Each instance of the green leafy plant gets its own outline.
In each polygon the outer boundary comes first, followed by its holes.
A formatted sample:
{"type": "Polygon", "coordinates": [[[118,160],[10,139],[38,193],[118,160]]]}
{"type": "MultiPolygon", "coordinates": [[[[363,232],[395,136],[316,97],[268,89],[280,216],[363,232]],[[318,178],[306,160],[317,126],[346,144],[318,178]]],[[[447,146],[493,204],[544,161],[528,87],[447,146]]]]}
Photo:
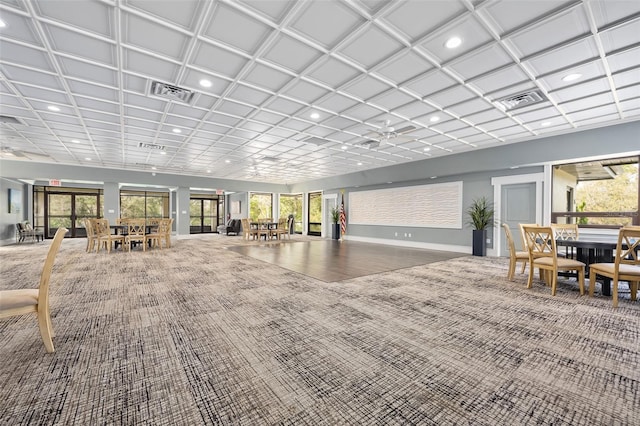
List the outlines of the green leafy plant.
{"type": "Polygon", "coordinates": [[[493,224],[494,209],[492,204],[484,196],[473,200],[467,212],[469,219],[467,223],[477,230],[483,230],[493,224]]]}
{"type": "Polygon", "coordinates": [[[332,207],[330,211],[332,222],[335,224],[337,224],[339,220],[340,216],[340,210],[336,207],[332,207]]]}

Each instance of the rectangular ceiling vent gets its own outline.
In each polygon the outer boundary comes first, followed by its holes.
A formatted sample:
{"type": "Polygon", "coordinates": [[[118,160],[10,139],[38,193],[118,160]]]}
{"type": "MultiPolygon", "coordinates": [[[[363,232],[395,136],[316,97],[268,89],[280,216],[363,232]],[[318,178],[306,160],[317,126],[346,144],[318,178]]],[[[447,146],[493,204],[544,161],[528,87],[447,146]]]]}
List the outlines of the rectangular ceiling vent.
{"type": "Polygon", "coordinates": [[[323,145],[329,142],[327,140],[316,137],[310,137],[302,141],[305,143],[308,143],[313,144],[318,146],[323,145]]]}
{"type": "Polygon", "coordinates": [[[23,121],[17,118],[9,116],[1,115],[0,116],[0,123],[3,123],[15,125],[26,125],[23,121]]]}
{"type": "Polygon", "coordinates": [[[533,90],[525,92],[519,94],[510,96],[499,100],[498,102],[504,106],[507,111],[530,106],[536,104],[544,102],[548,100],[544,94],[539,90],[533,90]]]}
{"type": "Polygon", "coordinates": [[[141,148],[145,149],[154,150],[164,151],[166,147],[163,145],[154,144],[150,143],[139,142],[138,147],[141,148]]]}
{"type": "Polygon", "coordinates": [[[156,81],[151,82],[150,94],[166,99],[177,101],[188,104],[190,104],[196,92],[176,86],[156,81]]]}

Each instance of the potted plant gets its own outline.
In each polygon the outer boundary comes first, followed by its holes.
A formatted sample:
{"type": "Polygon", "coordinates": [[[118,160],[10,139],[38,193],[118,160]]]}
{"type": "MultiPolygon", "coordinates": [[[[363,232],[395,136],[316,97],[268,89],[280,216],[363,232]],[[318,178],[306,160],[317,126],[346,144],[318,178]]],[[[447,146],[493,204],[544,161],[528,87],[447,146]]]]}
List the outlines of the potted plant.
{"type": "Polygon", "coordinates": [[[332,230],[332,238],[337,240],[340,239],[341,229],[339,222],[340,216],[340,212],[339,208],[335,207],[332,207],[330,211],[332,223],[333,223],[332,230]]]}
{"type": "Polygon", "coordinates": [[[473,200],[467,212],[469,219],[467,223],[473,227],[473,255],[478,256],[486,256],[486,241],[487,229],[493,222],[494,211],[493,206],[484,196],[473,200]]]}

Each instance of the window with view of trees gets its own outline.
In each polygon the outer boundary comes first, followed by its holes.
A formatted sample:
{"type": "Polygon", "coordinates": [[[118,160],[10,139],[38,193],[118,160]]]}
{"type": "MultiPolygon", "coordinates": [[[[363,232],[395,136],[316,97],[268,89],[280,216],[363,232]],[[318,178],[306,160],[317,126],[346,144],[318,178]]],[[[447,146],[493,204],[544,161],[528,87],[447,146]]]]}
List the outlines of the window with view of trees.
{"type": "Polygon", "coordinates": [[[302,219],[303,209],[303,194],[280,194],[280,218],[287,218],[291,213],[294,217],[294,233],[302,233],[303,227],[302,219]]]}
{"type": "Polygon", "coordinates": [[[577,223],[581,226],[590,227],[618,227],[628,225],[640,225],[638,214],[640,207],[639,195],[640,191],[638,157],[628,157],[617,159],[613,159],[558,165],[554,167],[553,180],[552,223],[577,223]]]}
{"type": "Polygon", "coordinates": [[[169,193],[138,191],[126,191],[124,190],[120,192],[120,218],[158,218],[169,217],[169,193]]]}
{"type": "Polygon", "coordinates": [[[249,218],[252,220],[264,219],[269,218],[273,218],[273,197],[271,193],[251,193],[249,203],[249,218]]]}

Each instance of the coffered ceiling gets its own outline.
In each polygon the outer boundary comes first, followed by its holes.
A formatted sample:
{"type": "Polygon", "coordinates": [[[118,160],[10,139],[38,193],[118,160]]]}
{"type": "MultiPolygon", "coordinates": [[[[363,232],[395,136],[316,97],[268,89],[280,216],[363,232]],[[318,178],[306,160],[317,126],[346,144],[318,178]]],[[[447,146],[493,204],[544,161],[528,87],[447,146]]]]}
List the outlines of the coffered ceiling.
{"type": "Polygon", "coordinates": [[[0,140],[3,158],[280,183],[292,183],[512,143],[525,143],[538,137],[640,119],[640,1],[438,0],[394,1],[358,0],[282,1],[278,0],[208,1],[174,0],[56,1],[0,0],[0,115],[0,140]]]}

